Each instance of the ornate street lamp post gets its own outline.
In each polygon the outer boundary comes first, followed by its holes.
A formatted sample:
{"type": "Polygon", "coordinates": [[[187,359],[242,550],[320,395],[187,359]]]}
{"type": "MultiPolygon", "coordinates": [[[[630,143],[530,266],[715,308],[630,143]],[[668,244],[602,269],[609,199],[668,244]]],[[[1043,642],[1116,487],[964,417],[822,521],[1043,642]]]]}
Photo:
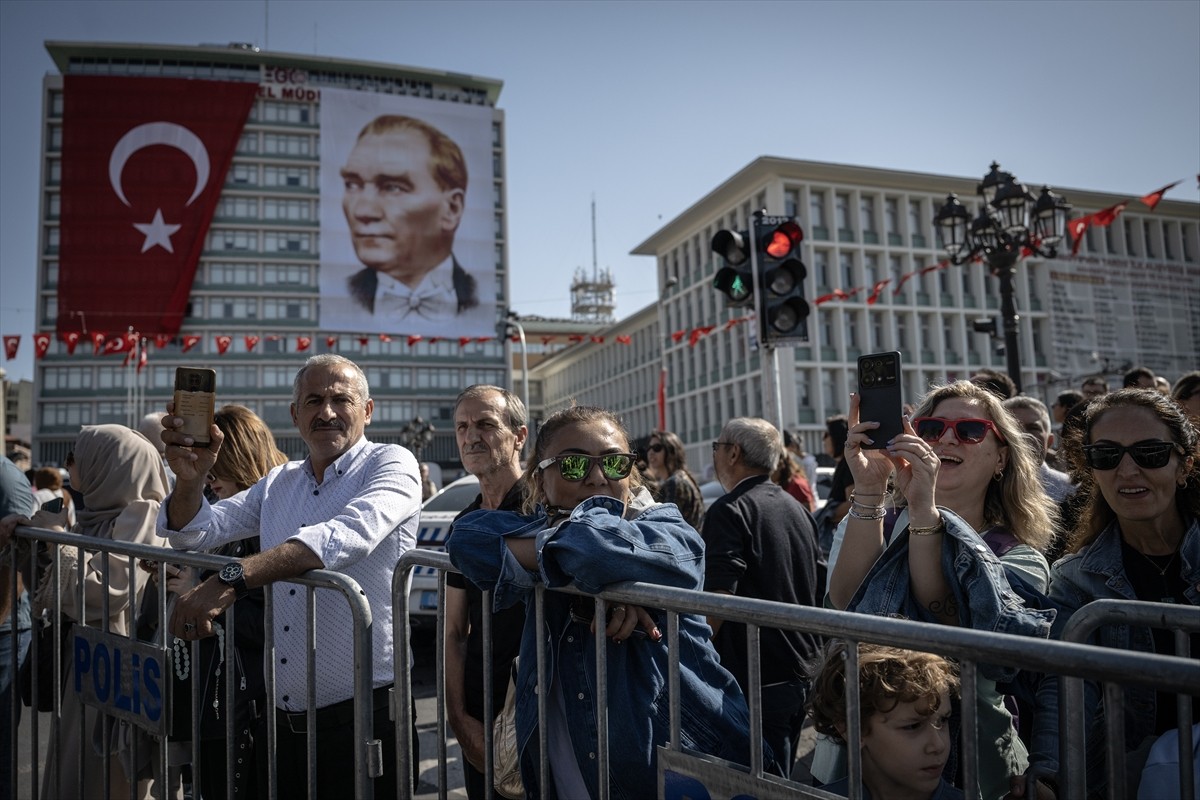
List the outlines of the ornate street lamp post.
{"type": "Polygon", "coordinates": [[[401,444],[412,451],[416,459],[420,462],[423,449],[431,443],[436,429],[433,424],[418,416],[406,424],[400,433],[401,444]]]}
{"type": "Polygon", "coordinates": [[[1043,186],[1037,201],[1013,175],[1000,169],[998,163],[992,162],[990,171],[977,188],[982,199],[979,214],[972,220],[969,212],[952,192],[935,217],[934,222],[944,248],[952,263],[963,266],[982,254],[991,273],[1000,280],[1001,307],[1008,372],[1020,392],[1021,386],[1020,359],[1017,330],[1018,319],[1013,294],[1015,267],[1023,248],[1049,259],[1057,258],[1057,247],[1062,243],[1071,206],[1066,199],[1043,186]]]}

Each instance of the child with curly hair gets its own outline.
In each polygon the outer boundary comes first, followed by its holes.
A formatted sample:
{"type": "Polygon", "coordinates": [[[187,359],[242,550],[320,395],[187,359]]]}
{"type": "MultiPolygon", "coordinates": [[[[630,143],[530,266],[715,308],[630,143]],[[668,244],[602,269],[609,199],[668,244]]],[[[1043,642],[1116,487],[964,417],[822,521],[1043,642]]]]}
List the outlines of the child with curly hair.
{"type": "MultiPolygon", "coordinates": [[[[863,795],[866,800],[961,800],[964,794],[941,776],[951,753],[950,717],[952,697],[959,696],[959,681],[955,665],[939,655],[863,643],[859,647],[859,708],[863,795]]],[[[812,690],[809,711],[817,731],[844,743],[848,737],[847,710],[846,642],[833,641],[812,673],[812,690]]],[[[841,779],[820,788],[833,794],[849,796],[849,778],[841,779]]]]}

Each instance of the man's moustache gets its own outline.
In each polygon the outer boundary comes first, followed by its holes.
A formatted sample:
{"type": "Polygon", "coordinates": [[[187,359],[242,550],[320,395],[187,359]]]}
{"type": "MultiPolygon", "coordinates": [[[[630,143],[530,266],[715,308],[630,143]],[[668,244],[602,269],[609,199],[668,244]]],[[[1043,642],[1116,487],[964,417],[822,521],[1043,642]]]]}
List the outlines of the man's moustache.
{"type": "Polygon", "coordinates": [[[314,431],[323,430],[343,430],[344,426],[337,422],[329,423],[314,422],[310,429],[314,431]]]}

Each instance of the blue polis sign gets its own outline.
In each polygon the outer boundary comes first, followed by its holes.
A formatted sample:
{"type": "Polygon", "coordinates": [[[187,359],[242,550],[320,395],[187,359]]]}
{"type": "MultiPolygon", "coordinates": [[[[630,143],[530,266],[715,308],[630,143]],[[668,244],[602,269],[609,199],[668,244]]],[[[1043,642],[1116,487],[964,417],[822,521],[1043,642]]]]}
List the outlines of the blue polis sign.
{"type": "Polygon", "coordinates": [[[73,689],[83,702],[119,719],[125,720],[157,736],[166,735],[168,722],[165,703],[168,680],[166,650],[94,628],[76,625],[73,634],[72,655],[74,667],[73,689]]]}

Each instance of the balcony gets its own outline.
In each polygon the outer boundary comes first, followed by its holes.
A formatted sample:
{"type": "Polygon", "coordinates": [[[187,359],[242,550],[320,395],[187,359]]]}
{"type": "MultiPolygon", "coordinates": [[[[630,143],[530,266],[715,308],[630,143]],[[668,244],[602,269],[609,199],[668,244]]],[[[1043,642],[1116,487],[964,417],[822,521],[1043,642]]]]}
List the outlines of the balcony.
{"type": "Polygon", "coordinates": [[[887,235],[887,244],[891,246],[903,246],[903,238],[901,234],[890,232],[887,235]]]}
{"type": "Polygon", "coordinates": [[[825,226],[815,225],[810,229],[811,237],[816,240],[829,241],[829,229],[825,226]]]}
{"type": "Polygon", "coordinates": [[[838,228],[838,241],[848,243],[852,243],[856,241],[856,238],[853,230],[845,228],[838,228]]]}
{"type": "Polygon", "coordinates": [[[866,244],[879,244],[879,235],[874,231],[863,231],[863,242],[866,244]]]}

